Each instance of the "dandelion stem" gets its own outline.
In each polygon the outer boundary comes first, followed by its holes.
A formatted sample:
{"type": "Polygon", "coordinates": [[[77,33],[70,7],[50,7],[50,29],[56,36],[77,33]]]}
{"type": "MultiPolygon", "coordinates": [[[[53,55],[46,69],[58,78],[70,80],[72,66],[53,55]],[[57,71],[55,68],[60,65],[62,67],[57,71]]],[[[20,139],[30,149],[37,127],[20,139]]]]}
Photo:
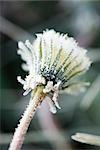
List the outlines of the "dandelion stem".
{"type": "Polygon", "coordinates": [[[38,106],[40,105],[43,100],[45,96],[46,95],[42,92],[43,90],[43,88],[42,87],[38,87],[34,95],[33,94],[34,98],[31,99],[28,106],[27,107],[25,111],[23,117],[22,115],[22,119],[21,119],[19,124],[16,130],[15,131],[12,141],[10,145],[9,150],[20,150],[24,140],[26,132],[27,132],[28,128],[33,117],[36,111],[38,106]]]}

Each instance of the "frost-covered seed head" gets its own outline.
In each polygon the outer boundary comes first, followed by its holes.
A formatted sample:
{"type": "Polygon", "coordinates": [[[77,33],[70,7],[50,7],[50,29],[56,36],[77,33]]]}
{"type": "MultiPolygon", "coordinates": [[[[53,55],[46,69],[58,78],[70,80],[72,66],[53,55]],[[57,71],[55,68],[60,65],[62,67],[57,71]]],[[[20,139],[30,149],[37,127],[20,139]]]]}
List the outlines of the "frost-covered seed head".
{"type": "MultiPolygon", "coordinates": [[[[52,93],[52,98],[51,98],[54,103],[56,107],[60,108],[58,104],[57,103],[58,91],[61,90],[66,89],[66,92],[71,93],[73,92],[73,86],[79,87],[81,88],[80,84],[81,86],[86,85],[83,83],[81,84],[72,82],[72,78],[77,76],[85,72],[89,69],[91,63],[89,59],[86,54],[86,50],[78,46],[78,44],[72,37],[68,37],[67,33],[64,35],[54,31],[55,30],[47,30],[40,34],[36,34],[37,38],[34,40],[32,44],[27,39],[25,43],[25,45],[23,42],[19,42],[18,45],[19,48],[18,53],[22,58],[25,62],[22,66],[25,71],[28,71],[29,76],[26,76],[25,81],[19,77],[18,76],[18,80],[23,86],[24,90],[26,90],[26,92],[24,95],[33,90],[38,86],[44,86],[43,92],[48,94],[52,93]]],[[[51,107],[51,102],[50,105],[51,107]]],[[[51,109],[54,110],[56,109],[51,109]]]]}

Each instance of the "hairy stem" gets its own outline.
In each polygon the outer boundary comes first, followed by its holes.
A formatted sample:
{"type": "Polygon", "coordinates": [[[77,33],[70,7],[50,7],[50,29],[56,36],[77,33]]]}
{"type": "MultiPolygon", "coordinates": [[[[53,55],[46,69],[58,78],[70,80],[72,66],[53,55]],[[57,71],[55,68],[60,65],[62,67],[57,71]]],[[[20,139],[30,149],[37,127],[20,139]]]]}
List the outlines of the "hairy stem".
{"type": "Polygon", "coordinates": [[[43,88],[42,87],[38,87],[36,91],[33,96],[35,97],[31,99],[28,106],[27,107],[22,117],[22,119],[21,119],[19,124],[15,131],[12,141],[10,145],[9,150],[20,150],[21,147],[23,143],[25,136],[25,135],[27,131],[31,121],[36,111],[38,106],[40,105],[43,100],[45,96],[46,95],[42,92],[43,90],[43,88]]]}

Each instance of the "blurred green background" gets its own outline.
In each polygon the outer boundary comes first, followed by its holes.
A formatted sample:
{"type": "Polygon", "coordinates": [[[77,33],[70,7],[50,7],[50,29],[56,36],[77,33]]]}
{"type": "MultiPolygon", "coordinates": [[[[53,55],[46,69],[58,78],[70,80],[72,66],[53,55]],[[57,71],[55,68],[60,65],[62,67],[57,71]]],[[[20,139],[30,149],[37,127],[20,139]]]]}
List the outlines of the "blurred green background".
{"type": "Polygon", "coordinates": [[[50,114],[44,102],[43,106],[37,112],[33,120],[32,121],[23,146],[22,149],[25,150],[66,150],[96,149],[100,149],[100,147],[92,146],[85,144],[81,144],[72,140],[71,135],[77,132],[82,132],[100,135],[100,1],[73,0],[68,1],[66,0],[46,1],[6,1],[0,0],[0,55],[1,59],[0,72],[0,117],[1,123],[0,138],[0,146],[1,150],[6,150],[11,140],[12,135],[14,131],[17,126],[18,121],[26,107],[28,103],[30,95],[23,97],[22,94],[23,93],[22,86],[18,83],[16,79],[17,75],[25,76],[27,74],[21,68],[22,59],[17,55],[17,42],[21,40],[24,41],[27,39],[33,41],[36,33],[41,32],[46,29],[51,29],[52,28],[56,30],[64,33],[68,33],[69,36],[73,36],[79,43],[79,45],[84,47],[88,50],[88,54],[91,59],[93,63],[90,69],[86,74],[82,76],[82,79],[91,83],[91,84],[87,89],[85,93],[80,94],[76,96],[61,94],[59,99],[62,109],[58,111],[55,115],[50,114]]]}

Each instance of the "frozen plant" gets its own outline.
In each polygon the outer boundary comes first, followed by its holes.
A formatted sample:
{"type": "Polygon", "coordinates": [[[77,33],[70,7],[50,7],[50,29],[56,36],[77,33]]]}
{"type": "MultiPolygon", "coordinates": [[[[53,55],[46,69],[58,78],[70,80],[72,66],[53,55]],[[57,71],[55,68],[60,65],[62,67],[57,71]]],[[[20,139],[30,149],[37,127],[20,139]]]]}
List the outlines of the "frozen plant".
{"type": "Polygon", "coordinates": [[[24,96],[28,94],[30,91],[31,95],[31,96],[29,104],[26,109],[23,116],[22,117],[13,137],[9,150],[20,150],[21,147],[23,143],[25,135],[36,110],[43,100],[47,100],[50,107],[50,111],[53,113],[56,113],[56,108],[60,109],[59,102],[58,104],[58,99],[59,91],[65,90],[66,92],[71,94],[77,92],[77,90],[80,91],[84,91],[85,86],[86,86],[90,83],[84,82],[77,82],[72,79],[86,72],[89,68],[91,63],[89,59],[86,54],[86,50],[78,46],[78,44],[72,37],[68,37],[67,33],[66,35],[58,33],[60,32],[56,32],[53,30],[47,30],[40,34],[36,34],[37,38],[34,40],[32,44],[27,39],[25,43],[24,43],[20,41],[18,44],[19,50],[18,48],[18,53],[25,62],[22,66],[22,68],[26,71],[28,71],[28,74],[24,80],[19,76],[17,78],[19,82],[23,85],[23,89],[25,90],[23,94],[24,96]]]}

